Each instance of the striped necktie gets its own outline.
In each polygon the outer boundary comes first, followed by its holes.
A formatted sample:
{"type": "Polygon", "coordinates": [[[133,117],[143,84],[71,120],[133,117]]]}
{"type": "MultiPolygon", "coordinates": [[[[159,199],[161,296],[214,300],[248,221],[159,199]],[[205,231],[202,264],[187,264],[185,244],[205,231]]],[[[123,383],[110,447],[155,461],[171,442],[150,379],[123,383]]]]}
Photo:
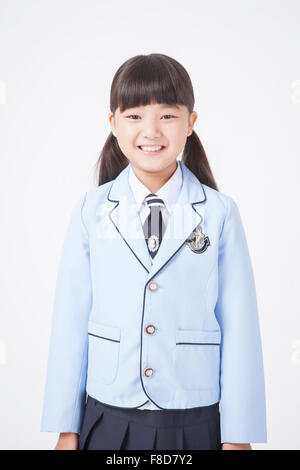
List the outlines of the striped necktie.
{"type": "Polygon", "coordinates": [[[155,194],[151,193],[144,199],[150,208],[150,212],[147,218],[144,223],[143,228],[145,238],[150,255],[153,260],[160,246],[164,233],[165,229],[162,216],[161,208],[165,206],[164,201],[155,194]]]}

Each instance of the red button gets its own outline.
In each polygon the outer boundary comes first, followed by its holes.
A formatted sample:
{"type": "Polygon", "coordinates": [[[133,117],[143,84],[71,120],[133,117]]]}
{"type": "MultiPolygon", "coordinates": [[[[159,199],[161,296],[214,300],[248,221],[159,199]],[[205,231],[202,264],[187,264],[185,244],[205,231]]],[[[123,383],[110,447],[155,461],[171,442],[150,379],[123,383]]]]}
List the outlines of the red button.
{"type": "Polygon", "coordinates": [[[152,376],[154,372],[152,368],[147,368],[146,370],[145,368],[144,374],[146,377],[150,377],[152,376]]]}
{"type": "Polygon", "coordinates": [[[145,330],[147,330],[145,331],[149,334],[153,334],[155,331],[156,330],[154,325],[150,324],[152,325],[148,325],[145,330]]]}
{"type": "Polygon", "coordinates": [[[150,283],[149,281],[148,287],[150,291],[156,291],[158,289],[158,285],[155,281],[151,281],[150,283]]]}

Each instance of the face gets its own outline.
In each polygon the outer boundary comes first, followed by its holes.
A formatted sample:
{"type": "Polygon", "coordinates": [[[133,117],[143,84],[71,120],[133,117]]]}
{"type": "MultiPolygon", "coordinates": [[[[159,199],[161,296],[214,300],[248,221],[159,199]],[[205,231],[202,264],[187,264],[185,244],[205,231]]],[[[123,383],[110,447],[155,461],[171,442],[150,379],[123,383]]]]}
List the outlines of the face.
{"type": "Polygon", "coordinates": [[[169,168],[176,168],[176,159],[183,149],[185,145],[187,138],[192,132],[194,123],[197,118],[197,113],[193,112],[189,114],[187,107],[182,105],[171,106],[166,104],[153,103],[145,106],[141,106],[128,109],[121,113],[119,107],[114,113],[109,113],[109,118],[112,132],[117,139],[120,148],[129,161],[132,167],[140,171],[148,173],[163,172],[169,168]],[[140,146],[153,146],[163,146],[162,150],[156,152],[152,151],[142,150],[140,146]]]}

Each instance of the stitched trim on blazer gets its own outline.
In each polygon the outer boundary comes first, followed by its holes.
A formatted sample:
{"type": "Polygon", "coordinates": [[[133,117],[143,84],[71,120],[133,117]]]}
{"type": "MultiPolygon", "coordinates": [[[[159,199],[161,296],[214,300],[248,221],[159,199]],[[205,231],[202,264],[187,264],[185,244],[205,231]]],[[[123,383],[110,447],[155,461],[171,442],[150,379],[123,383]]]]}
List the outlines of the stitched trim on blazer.
{"type": "Polygon", "coordinates": [[[101,336],[96,335],[89,332],[88,333],[88,334],[96,337],[112,341],[116,342],[120,342],[120,340],[117,340],[101,336]]]}
{"type": "Polygon", "coordinates": [[[184,342],[176,342],[176,344],[193,344],[208,345],[220,345],[220,343],[200,343],[184,342]]]}

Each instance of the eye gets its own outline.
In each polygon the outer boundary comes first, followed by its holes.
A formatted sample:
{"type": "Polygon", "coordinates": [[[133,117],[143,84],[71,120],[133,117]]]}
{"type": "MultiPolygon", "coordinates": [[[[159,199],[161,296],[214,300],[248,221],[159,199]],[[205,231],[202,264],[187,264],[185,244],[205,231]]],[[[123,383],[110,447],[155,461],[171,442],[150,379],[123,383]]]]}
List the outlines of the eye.
{"type": "MultiPolygon", "coordinates": [[[[133,115],[129,115],[125,117],[128,118],[130,118],[128,119],[135,117],[139,118],[139,116],[134,114],[133,115]]],[[[168,115],[164,115],[163,118],[167,116],[167,117],[172,118],[176,118],[176,116],[170,115],[166,114],[168,115]]],[[[136,119],[131,119],[134,120],[138,120],[136,119]]]]}
{"type": "MultiPolygon", "coordinates": [[[[130,115],[126,117],[129,118],[133,116],[138,117],[140,116],[137,115],[130,115]]],[[[135,120],[137,119],[132,119],[135,120]]]]}

